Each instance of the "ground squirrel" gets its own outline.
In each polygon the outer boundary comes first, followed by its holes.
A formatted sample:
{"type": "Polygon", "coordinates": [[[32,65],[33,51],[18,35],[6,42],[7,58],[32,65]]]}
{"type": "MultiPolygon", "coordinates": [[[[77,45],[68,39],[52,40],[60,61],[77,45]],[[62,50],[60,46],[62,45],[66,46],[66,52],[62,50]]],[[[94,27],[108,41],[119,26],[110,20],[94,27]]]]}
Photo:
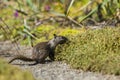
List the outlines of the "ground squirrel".
{"type": "Polygon", "coordinates": [[[49,56],[49,58],[53,61],[54,61],[54,57],[55,49],[58,44],[63,44],[67,41],[69,40],[65,37],[63,36],[58,36],[55,34],[54,33],[54,38],[50,40],[45,42],[41,42],[35,45],[33,48],[32,54],[32,58],[29,58],[22,55],[18,55],[9,61],[9,63],[14,62],[12,61],[19,59],[17,60],[30,61],[35,61],[36,63],[40,63],[44,62],[47,57],[49,56]]]}

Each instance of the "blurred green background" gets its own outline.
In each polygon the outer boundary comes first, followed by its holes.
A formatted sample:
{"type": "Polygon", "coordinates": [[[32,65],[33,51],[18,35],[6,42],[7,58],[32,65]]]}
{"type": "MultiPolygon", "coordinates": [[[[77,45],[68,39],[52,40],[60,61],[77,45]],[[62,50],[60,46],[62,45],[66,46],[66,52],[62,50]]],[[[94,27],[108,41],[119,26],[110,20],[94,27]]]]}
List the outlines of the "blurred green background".
{"type": "MultiPolygon", "coordinates": [[[[26,45],[33,46],[39,42],[46,41],[52,38],[54,33],[60,35],[62,35],[68,37],[71,41],[72,42],[66,44],[61,48],[59,45],[56,51],[56,60],[66,61],[69,64],[74,68],[79,69],[81,69],[85,71],[102,72],[103,73],[119,75],[120,73],[120,32],[120,24],[119,26],[120,20],[120,0],[1,0],[0,3],[0,41],[12,40],[10,41],[15,42],[17,42],[16,41],[23,45],[26,45]],[[91,29],[90,26],[94,27],[98,26],[95,30],[91,29]],[[104,27],[101,29],[99,28],[104,27]]],[[[5,74],[9,74],[11,72],[9,71],[5,71],[7,72],[2,71],[0,75],[5,80],[7,79],[7,77],[5,78],[5,74]]],[[[10,69],[7,67],[1,67],[3,65],[4,66],[3,61],[0,66],[0,71],[4,69],[2,68],[10,69]]],[[[8,75],[8,77],[8,79],[10,75],[8,75]]],[[[20,80],[24,80],[24,77],[23,79],[20,80]]]]}

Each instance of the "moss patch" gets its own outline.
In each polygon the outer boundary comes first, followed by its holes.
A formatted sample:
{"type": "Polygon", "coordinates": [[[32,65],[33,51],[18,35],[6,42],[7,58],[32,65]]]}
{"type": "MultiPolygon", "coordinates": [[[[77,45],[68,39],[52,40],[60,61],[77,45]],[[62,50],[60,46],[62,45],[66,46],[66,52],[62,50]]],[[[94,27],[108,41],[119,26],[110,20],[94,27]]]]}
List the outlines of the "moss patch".
{"type": "Polygon", "coordinates": [[[71,43],[64,45],[64,47],[59,46],[56,51],[59,54],[56,56],[57,60],[64,60],[74,68],[79,69],[81,69],[85,71],[89,70],[90,71],[100,72],[109,74],[113,74],[120,75],[120,27],[116,28],[109,28],[97,30],[89,30],[82,34],[77,34],[79,35],[69,37],[71,43]]]}

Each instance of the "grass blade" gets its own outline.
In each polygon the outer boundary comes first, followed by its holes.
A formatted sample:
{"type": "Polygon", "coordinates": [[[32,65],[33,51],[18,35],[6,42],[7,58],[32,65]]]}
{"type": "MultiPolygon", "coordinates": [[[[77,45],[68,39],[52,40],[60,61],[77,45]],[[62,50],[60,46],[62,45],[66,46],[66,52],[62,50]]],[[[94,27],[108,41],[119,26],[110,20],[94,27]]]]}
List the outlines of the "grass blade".
{"type": "Polygon", "coordinates": [[[68,16],[70,9],[73,4],[75,0],[70,0],[66,1],[65,11],[65,15],[68,16]],[[67,3],[68,3],[68,4],[67,5],[67,3]]]}

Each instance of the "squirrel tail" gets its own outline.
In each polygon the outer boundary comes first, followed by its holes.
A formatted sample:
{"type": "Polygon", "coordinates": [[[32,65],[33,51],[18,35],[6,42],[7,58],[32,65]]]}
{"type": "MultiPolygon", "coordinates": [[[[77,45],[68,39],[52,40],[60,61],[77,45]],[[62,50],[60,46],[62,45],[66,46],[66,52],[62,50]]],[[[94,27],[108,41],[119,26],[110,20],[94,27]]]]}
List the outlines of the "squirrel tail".
{"type": "Polygon", "coordinates": [[[17,60],[28,61],[36,61],[34,59],[26,57],[22,55],[17,55],[17,56],[10,60],[9,63],[14,62],[12,61],[17,60]]]}

